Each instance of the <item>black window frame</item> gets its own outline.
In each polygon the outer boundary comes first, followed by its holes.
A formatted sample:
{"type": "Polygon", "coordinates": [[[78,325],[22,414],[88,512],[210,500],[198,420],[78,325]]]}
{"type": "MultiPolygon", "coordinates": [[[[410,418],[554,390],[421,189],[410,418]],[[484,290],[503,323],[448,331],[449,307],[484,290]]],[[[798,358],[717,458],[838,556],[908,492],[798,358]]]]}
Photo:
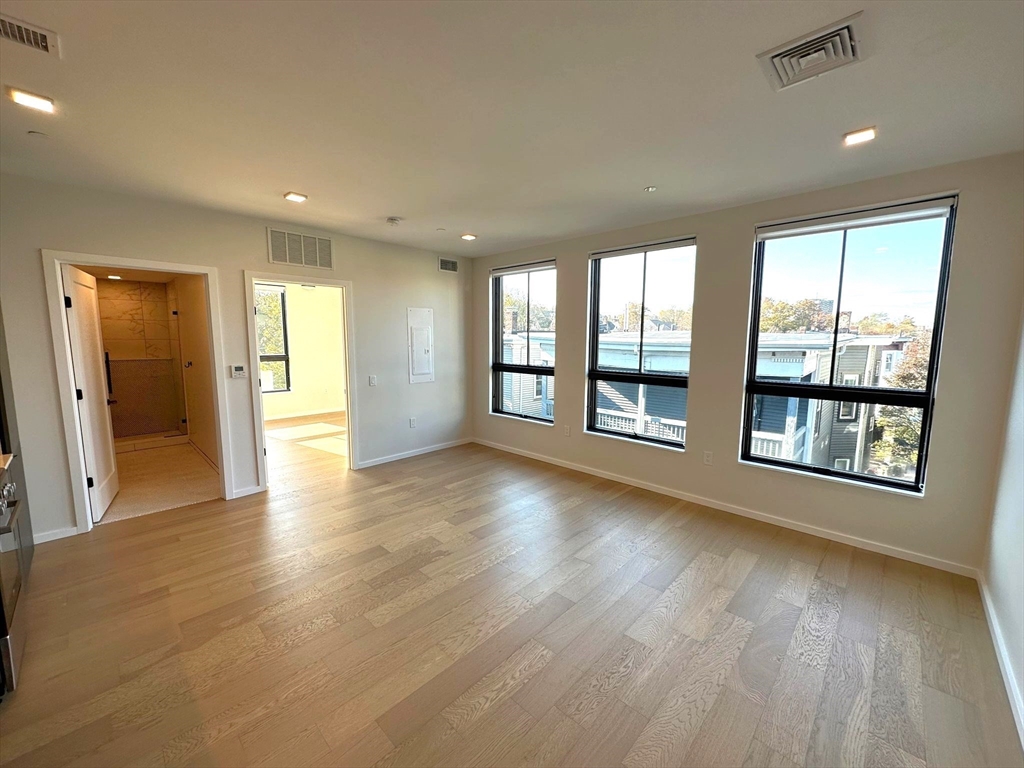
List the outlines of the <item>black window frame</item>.
{"type": "MultiPolygon", "coordinates": [[[[286,385],[284,389],[277,389],[263,390],[261,377],[260,373],[260,389],[262,394],[267,394],[291,391],[290,362],[288,331],[286,285],[270,283],[256,283],[253,290],[258,291],[260,287],[273,288],[280,288],[279,294],[281,303],[282,331],[284,346],[284,354],[263,354],[258,352],[258,363],[269,362],[284,362],[286,385]]],[[[254,314],[259,312],[254,306],[254,314]]]]}
{"type": "MultiPolygon", "coordinates": [[[[664,386],[688,390],[689,374],[653,373],[643,373],[643,321],[646,295],[646,270],[648,253],[675,247],[696,246],[696,238],[692,236],[644,244],[632,247],[595,252],[590,255],[590,305],[587,382],[586,431],[592,433],[652,444],[679,450],[685,450],[686,439],[680,442],[651,436],[608,429],[597,426],[598,383],[602,381],[643,385],[664,386]],[[602,259],[633,254],[644,254],[644,265],[641,283],[640,328],[638,372],[620,370],[598,368],[600,317],[600,272],[602,259]]],[[[687,397],[687,428],[688,424],[689,403],[687,397]]]]}
{"type": "MultiPolygon", "coordinates": [[[[502,374],[507,373],[555,377],[555,366],[542,366],[511,364],[502,361],[503,340],[503,304],[501,280],[505,276],[543,270],[555,270],[557,279],[557,263],[551,259],[545,261],[499,268],[492,271],[490,276],[492,307],[491,317],[492,335],[491,374],[492,378],[491,407],[491,414],[518,418],[545,424],[554,424],[554,407],[552,403],[551,417],[537,416],[504,410],[502,396],[502,374]]],[[[526,329],[527,347],[529,347],[530,321],[529,289],[527,295],[526,329]]],[[[531,396],[531,400],[537,400],[536,396],[531,396]]],[[[534,382],[534,394],[536,391],[536,382],[534,382]]]]}
{"type": "Polygon", "coordinates": [[[841,293],[844,273],[847,232],[860,216],[898,214],[900,210],[933,203],[948,207],[936,294],[936,301],[926,386],[924,390],[906,390],[882,387],[829,385],[758,380],[756,376],[765,241],[759,237],[755,243],[743,418],[741,440],[741,461],[780,467],[808,474],[828,476],[923,494],[924,491],[944,323],[958,199],[955,194],[909,202],[881,205],[834,216],[813,217],[787,222],[794,227],[821,219],[836,219],[838,229],[848,216],[850,226],[844,227],[840,271],[839,293],[835,301],[835,318],[830,376],[835,377],[836,341],[842,319],[841,293]],[[898,406],[922,409],[922,419],[915,479],[911,481],[811,465],[795,461],[752,454],[751,449],[754,398],[758,395],[852,403],[857,404],[858,415],[868,415],[871,406],[898,406]]]}

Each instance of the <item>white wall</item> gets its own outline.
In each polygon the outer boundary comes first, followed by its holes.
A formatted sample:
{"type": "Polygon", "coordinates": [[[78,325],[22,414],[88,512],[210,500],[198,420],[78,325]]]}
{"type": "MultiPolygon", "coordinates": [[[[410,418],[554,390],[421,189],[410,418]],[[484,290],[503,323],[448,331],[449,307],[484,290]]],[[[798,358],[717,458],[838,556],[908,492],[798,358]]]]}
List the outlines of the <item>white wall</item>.
{"type": "Polygon", "coordinates": [[[990,534],[988,558],[982,574],[993,632],[997,643],[1003,646],[1000,655],[1019,729],[1024,739],[1024,630],[1024,330],[1022,330],[1017,356],[1016,374],[1010,401],[1010,407],[990,534]]]}
{"type": "MultiPolygon", "coordinates": [[[[277,267],[267,261],[266,226],[278,223],[180,204],[6,175],[0,176],[0,306],[7,334],[12,384],[36,536],[66,532],[74,525],[68,462],[62,424],[40,253],[40,248],[211,266],[218,268],[225,361],[229,364],[249,361],[243,269],[287,275],[352,280],[355,342],[351,351],[358,395],[359,458],[371,460],[464,438],[469,436],[467,366],[471,263],[463,258],[458,275],[438,272],[436,253],[310,230],[333,239],[334,271],[277,267]],[[406,307],[434,307],[437,375],[434,383],[409,385],[407,368],[406,307]],[[378,376],[378,387],[366,387],[368,374],[378,376]],[[408,416],[418,417],[418,429],[408,429],[408,416]]],[[[250,381],[227,379],[228,436],[234,460],[228,475],[235,489],[244,490],[258,485],[250,381]]]]}
{"type": "Polygon", "coordinates": [[[476,261],[473,276],[473,435],[484,441],[704,499],[710,504],[768,514],[799,526],[817,528],[920,555],[938,565],[973,572],[983,561],[1006,412],[1005,398],[986,395],[988,385],[1000,390],[1012,377],[1024,283],[1024,154],[1014,154],[972,161],[520,250],[476,261]],[[921,498],[738,462],[755,224],[950,191],[960,192],[942,356],[925,497],[921,498]],[[696,283],[686,453],[584,433],[588,256],[590,251],[688,235],[697,236],[696,283]],[[555,428],[489,414],[489,268],[557,258],[558,280],[555,428]],[[702,464],[702,451],[714,451],[714,466],[702,464]]]}
{"type": "Polygon", "coordinates": [[[343,339],[342,288],[321,286],[307,288],[297,284],[285,284],[290,381],[290,390],[263,393],[263,418],[272,419],[345,411],[345,380],[343,339]]]}

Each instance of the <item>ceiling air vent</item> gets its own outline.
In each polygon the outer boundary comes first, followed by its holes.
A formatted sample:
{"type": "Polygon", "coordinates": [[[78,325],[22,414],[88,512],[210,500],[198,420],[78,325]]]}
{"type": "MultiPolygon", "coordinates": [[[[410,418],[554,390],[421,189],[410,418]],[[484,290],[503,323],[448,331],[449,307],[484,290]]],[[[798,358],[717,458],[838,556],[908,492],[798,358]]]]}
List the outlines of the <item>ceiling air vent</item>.
{"type": "Polygon", "coordinates": [[[453,259],[448,259],[441,257],[443,258],[439,258],[438,266],[440,271],[454,272],[458,272],[458,261],[453,259]]]}
{"type": "Polygon", "coordinates": [[[273,264],[312,267],[324,269],[333,269],[332,244],[330,239],[268,228],[268,245],[269,261],[273,264]]]}
{"type": "Polygon", "coordinates": [[[59,47],[57,34],[52,31],[20,21],[4,14],[0,14],[0,39],[4,39],[19,43],[59,58],[59,47]]]}
{"type": "Polygon", "coordinates": [[[861,13],[858,13],[761,54],[757,57],[764,72],[776,91],[804,82],[836,69],[862,60],[859,37],[856,33],[861,13]]]}

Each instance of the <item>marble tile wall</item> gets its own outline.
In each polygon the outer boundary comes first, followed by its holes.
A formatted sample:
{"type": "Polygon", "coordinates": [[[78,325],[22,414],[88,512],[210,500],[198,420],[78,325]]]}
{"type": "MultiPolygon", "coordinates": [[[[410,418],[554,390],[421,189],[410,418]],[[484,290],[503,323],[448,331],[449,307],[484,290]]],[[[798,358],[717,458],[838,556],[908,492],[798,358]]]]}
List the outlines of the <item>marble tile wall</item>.
{"type": "Polygon", "coordinates": [[[172,359],[172,339],[166,285],[159,283],[97,279],[100,315],[105,348],[113,360],[138,359],[172,359]]]}

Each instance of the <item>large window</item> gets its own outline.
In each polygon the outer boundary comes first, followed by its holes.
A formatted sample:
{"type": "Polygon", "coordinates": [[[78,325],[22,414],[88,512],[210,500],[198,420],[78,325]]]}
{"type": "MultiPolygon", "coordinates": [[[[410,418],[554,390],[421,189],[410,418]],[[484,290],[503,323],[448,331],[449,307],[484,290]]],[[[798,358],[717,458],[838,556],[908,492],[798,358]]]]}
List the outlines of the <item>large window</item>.
{"type": "Polygon", "coordinates": [[[742,459],[918,491],[923,490],[956,205],[955,197],[758,228],[742,449],[742,459]]]}
{"type": "Polygon", "coordinates": [[[256,316],[257,344],[259,359],[259,375],[260,387],[263,392],[281,392],[290,390],[290,363],[288,351],[287,316],[285,285],[257,284],[254,292],[256,316]]]}
{"type": "Polygon", "coordinates": [[[588,387],[587,430],[683,448],[685,441],[696,248],[693,238],[629,249],[594,254],[591,263],[591,315],[588,387]]]}
{"type": "Polygon", "coordinates": [[[492,323],[492,412],[553,423],[556,319],[556,271],[554,261],[492,271],[493,310],[492,323]]]}

